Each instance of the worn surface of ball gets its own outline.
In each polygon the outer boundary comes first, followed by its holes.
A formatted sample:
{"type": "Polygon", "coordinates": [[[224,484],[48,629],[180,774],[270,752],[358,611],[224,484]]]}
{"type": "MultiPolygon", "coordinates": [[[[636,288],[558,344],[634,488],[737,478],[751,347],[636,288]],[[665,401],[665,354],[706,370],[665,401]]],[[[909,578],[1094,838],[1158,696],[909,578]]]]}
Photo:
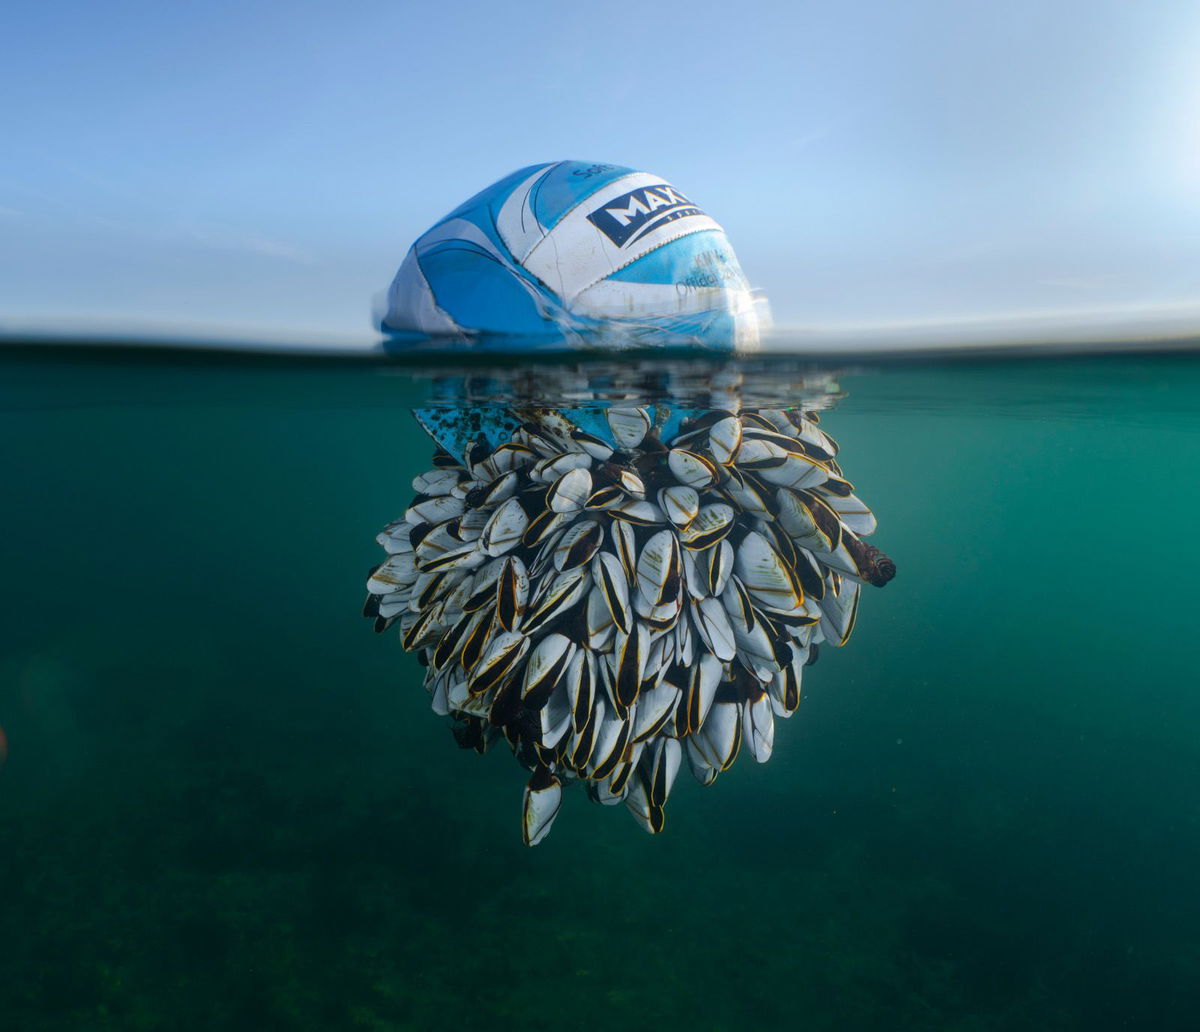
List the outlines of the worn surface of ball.
{"type": "Polygon", "coordinates": [[[683,193],[659,176],[616,165],[562,160],[521,169],[480,192],[424,233],[411,247],[389,289],[380,327],[389,334],[498,334],[530,337],[618,326],[642,336],[654,331],[742,348],[757,344],[759,316],[740,265],[720,225],[683,193]]]}

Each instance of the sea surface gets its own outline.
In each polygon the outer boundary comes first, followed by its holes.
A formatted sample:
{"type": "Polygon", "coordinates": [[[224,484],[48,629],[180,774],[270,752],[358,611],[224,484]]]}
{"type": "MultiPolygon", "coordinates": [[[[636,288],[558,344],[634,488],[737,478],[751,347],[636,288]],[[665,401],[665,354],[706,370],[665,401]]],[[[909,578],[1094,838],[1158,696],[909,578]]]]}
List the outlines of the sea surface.
{"type": "MultiPolygon", "coordinates": [[[[531,850],[520,839],[523,774],[505,749],[463,752],[431,707],[417,660],[361,616],[366,572],[383,557],[374,536],[410,503],[412,478],[429,467],[433,445],[409,411],[432,401],[453,407],[456,369],[391,362],[21,348],[0,353],[3,591],[0,595],[0,1010],[0,1026],[11,1030],[388,1029],[1020,1029],[1195,1028],[1200,1002],[1200,359],[1193,353],[775,366],[709,361],[638,380],[662,404],[690,402],[710,382],[782,403],[814,383],[833,399],[820,424],[841,446],[840,465],[880,522],[872,541],[896,560],[895,580],[864,592],[853,638],[807,670],[799,712],[777,725],[773,757],[760,766],[744,755],[708,789],[681,772],[659,836],[570,786],[551,836],[531,850]]],[[[564,368],[507,366],[489,380],[555,383],[563,391],[564,368]]]]}

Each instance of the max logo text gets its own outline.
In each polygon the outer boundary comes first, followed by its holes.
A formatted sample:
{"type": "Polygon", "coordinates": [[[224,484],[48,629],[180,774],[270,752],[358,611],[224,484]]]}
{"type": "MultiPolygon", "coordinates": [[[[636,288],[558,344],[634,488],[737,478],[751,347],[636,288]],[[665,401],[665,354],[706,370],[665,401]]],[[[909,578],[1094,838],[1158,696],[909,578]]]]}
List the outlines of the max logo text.
{"type": "Polygon", "coordinates": [[[587,216],[589,221],[605,234],[617,247],[623,247],[664,224],[689,216],[704,214],[699,208],[668,184],[663,183],[636,189],[607,202],[587,216]]]}

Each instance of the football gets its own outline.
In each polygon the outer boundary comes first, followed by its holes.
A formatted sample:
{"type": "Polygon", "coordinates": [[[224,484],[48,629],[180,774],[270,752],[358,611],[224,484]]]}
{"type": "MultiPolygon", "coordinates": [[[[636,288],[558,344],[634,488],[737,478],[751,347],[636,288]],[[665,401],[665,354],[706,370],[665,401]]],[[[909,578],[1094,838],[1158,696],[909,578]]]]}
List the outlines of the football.
{"type": "Polygon", "coordinates": [[[744,274],[721,226],[692,200],[660,176],[613,164],[563,161],[522,168],[478,193],[426,231],[410,248],[387,293],[381,328],[388,334],[454,335],[493,334],[524,336],[576,334],[616,329],[643,343],[659,334],[665,339],[696,338],[742,348],[757,342],[758,313],[744,274]]]}

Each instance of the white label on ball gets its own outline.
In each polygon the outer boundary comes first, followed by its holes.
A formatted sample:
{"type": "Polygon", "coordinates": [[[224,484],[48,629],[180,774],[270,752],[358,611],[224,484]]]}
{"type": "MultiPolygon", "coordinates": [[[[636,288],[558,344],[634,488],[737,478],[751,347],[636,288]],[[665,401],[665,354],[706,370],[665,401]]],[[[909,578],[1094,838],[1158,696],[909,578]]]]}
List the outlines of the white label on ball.
{"type": "Polygon", "coordinates": [[[522,265],[569,303],[577,294],[670,240],[702,230],[721,230],[718,224],[662,179],[644,172],[620,178],[580,202],[527,255],[522,265]]]}

